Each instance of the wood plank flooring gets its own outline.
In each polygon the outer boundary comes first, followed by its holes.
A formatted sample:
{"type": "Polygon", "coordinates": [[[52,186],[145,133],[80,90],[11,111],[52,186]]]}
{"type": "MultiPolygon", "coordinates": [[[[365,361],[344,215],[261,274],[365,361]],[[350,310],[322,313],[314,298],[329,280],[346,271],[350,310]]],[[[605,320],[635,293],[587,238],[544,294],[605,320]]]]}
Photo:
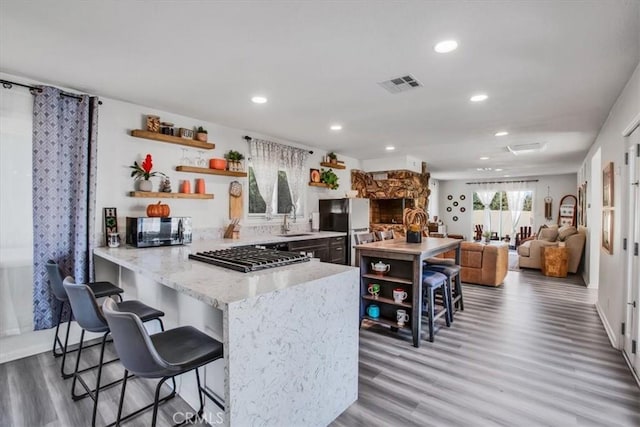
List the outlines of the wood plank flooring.
{"type": "Polygon", "coordinates": [[[573,275],[566,279],[547,278],[536,271],[523,269],[519,272],[510,271],[504,286],[499,288],[464,285],[465,311],[457,313],[452,327],[440,329],[433,344],[424,341],[420,349],[411,347],[408,333],[403,338],[378,326],[362,329],[360,343],[360,367],[359,400],[333,422],[332,427],[358,426],[640,426],[640,391],[620,353],[612,348],[594,307],[596,291],[585,288],[580,277],[573,275]]]}
{"type": "MultiPolygon", "coordinates": [[[[640,390],[634,381],[620,353],[611,347],[594,307],[595,291],[585,288],[580,278],[574,275],[567,279],[546,278],[536,271],[509,272],[503,288],[465,285],[465,311],[457,313],[453,327],[440,329],[433,344],[424,341],[420,349],[413,348],[409,333],[398,335],[380,327],[362,328],[360,343],[359,400],[333,422],[332,427],[356,426],[640,426],[640,390]]],[[[86,426],[90,424],[92,403],[88,398],[74,403],[69,397],[71,380],[61,380],[59,373],[60,359],[54,359],[48,352],[0,365],[0,426],[32,427],[41,426],[86,426]]],[[[137,379],[129,382],[125,412],[151,401],[154,382],[137,379]]],[[[101,394],[97,424],[101,426],[114,421],[120,387],[116,386],[101,394]]],[[[191,410],[184,401],[177,397],[161,407],[158,426],[171,425],[174,412],[191,410]]],[[[115,363],[106,366],[104,382],[121,377],[123,367],[115,363]]],[[[124,425],[129,426],[148,426],[152,415],[148,412],[124,425]]],[[[98,347],[93,347],[86,359],[87,363],[97,360],[98,347]]],[[[114,357],[111,344],[107,358],[114,357]]]]}

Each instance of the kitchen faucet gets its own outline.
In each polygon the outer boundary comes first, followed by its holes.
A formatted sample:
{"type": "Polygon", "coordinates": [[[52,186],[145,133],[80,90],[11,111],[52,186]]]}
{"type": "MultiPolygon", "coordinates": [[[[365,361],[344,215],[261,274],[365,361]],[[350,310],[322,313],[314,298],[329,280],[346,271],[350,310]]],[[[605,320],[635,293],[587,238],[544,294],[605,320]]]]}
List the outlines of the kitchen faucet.
{"type": "MultiPolygon", "coordinates": [[[[286,234],[291,228],[290,229],[290,224],[287,223],[287,218],[288,214],[284,214],[283,217],[283,223],[281,227],[281,232],[282,234],[286,234]]],[[[296,219],[295,209],[296,211],[295,205],[292,204],[290,207],[291,213],[290,213],[292,221],[295,223],[296,219]]]]}

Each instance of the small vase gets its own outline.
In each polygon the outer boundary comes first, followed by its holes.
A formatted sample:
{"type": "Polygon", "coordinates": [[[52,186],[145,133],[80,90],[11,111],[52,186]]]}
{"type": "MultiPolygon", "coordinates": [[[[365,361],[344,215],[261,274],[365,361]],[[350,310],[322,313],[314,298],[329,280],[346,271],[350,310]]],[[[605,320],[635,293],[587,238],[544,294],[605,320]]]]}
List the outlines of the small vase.
{"type": "Polygon", "coordinates": [[[208,133],[207,133],[200,132],[196,133],[196,139],[199,141],[203,142],[207,142],[208,138],[208,133]]]}
{"type": "Polygon", "coordinates": [[[151,192],[152,190],[152,182],[149,180],[143,180],[139,181],[139,191],[146,192],[151,192]]]}

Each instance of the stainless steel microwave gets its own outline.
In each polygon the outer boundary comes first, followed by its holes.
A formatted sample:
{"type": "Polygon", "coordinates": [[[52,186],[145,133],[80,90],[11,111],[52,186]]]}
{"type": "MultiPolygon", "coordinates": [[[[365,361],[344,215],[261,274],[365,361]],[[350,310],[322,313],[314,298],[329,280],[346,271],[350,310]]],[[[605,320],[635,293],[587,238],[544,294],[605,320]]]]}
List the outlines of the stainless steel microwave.
{"type": "Polygon", "coordinates": [[[153,217],[126,217],[126,243],[139,248],[188,244],[192,242],[192,222],[191,217],[169,217],[165,218],[153,217]]]}

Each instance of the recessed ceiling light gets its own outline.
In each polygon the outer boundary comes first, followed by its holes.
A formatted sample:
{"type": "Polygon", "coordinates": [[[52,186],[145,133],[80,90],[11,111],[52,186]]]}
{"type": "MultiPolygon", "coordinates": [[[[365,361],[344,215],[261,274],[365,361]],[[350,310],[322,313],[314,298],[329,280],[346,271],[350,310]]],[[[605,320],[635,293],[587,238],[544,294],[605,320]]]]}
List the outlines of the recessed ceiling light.
{"type": "Polygon", "coordinates": [[[454,40],[446,40],[438,43],[434,46],[434,50],[438,53],[448,53],[453,51],[458,48],[458,43],[454,40]]]}
{"type": "Polygon", "coordinates": [[[497,172],[503,171],[503,169],[501,168],[495,168],[497,169],[493,169],[497,172]]]}
{"type": "Polygon", "coordinates": [[[480,156],[480,160],[487,160],[490,158],[486,156],[482,156],[481,158],[480,156]]]}
{"type": "Polygon", "coordinates": [[[338,131],[343,129],[342,125],[338,124],[334,124],[330,126],[330,129],[334,131],[338,131]]]}
{"type": "Polygon", "coordinates": [[[390,146],[386,146],[385,149],[387,151],[393,151],[395,150],[395,146],[394,146],[388,145],[390,146]]]}
{"type": "Polygon", "coordinates": [[[490,167],[486,167],[482,168],[477,168],[477,171],[490,171],[493,169],[490,167]]]}
{"type": "Polygon", "coordinates": [[[499,137],[501,136],[505,136],[509,134],[507,131],[500,131],[496,133],[495,132],[495,136],[499,137]]]}
{"type": "Polygon", "coordinates": [[[477,95],[473,95],[470,99],[471,102],[481,102],[486,100],[487,98],[488,100],[488,95],[484,94],[475,94],[477,95]]]}
{"type": "Polygon", "coordinates": [[[506,174],[507,175],[502,175],[505,177],[510,177],[510,175],[506,174]]]}
{"type": "Polygon", "coordinates": [[[251,98],[251,100],[252,102],[258,104],[263,104],[267,102],[267,98],[263,96],[255,96],[251,98]]]}

